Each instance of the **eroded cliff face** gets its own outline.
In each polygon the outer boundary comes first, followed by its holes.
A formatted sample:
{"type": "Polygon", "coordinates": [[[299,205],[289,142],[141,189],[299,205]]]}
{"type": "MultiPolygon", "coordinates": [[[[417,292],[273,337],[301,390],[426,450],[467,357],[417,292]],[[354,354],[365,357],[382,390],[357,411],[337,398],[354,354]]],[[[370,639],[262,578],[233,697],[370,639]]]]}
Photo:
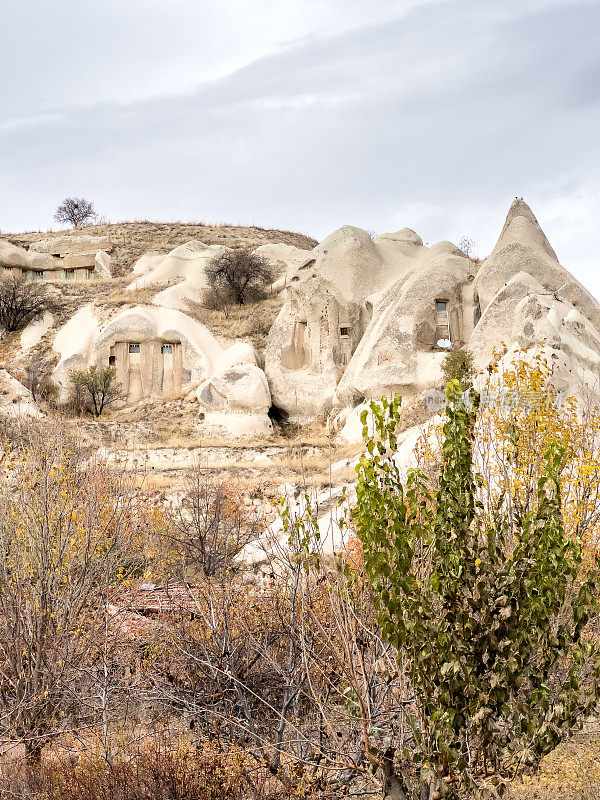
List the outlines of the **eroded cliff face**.
{"type": "Polygon", "coordinates": [[[441,383],[441,363],[449,347],[469,347],[474,353],[476,369],[484,369],[501,346],[509,354],[542,348],[550,350],[559,388],[578,394],[584,385],[597,389],[600,345],[600,305],[561,265],[529,206],[518,198],[512,204],[495,248],[483,262],[473,261],[449,241],[424,248],[421,239],[410,229],[368,240],[364,231],[342,227],[311,252],[306,261],[289,279],[286,301],[268,339],[265,368],[275,403],[292,417],[307,419],[326,411],[352,407],[365,400],[399,392],[407,399],[441,383]]]}
{"type": "MultiPolygon", "coordinates": [[[[482,263],[470,258],[449,241],[426,247],[411,228],[373,238],[359,227],[343,226],[309,251],[287,243],[261,244],[258,253],[271,260],[274,277],[270,298],[282,307],[269,331],[264,352],[255,351],[232,321],[216,331],[197,310],[202,310],[206,264],[226,246],[191,240],[166,253],[149,251],[136,262],[128,279],[114,278],[94,282],[93,293],[77,282],[68,291],[79,291],[81,299],[67,312],[34,322],[22,336],[15,362],[19,368],[37,347],[52,345],[54,377],[62,396],[69,393],[69,370],[114,364],[128,406],[147,399],[159,404],[164,397],[188,391],[200,425],[269,434],[268,410],[301,422],[354,408],[365,401],[398,392],[416,403],[428,389],[442,385],[441,363],[451,347],[470,347],[478,370],[484,370],[501,349],[507,362],[517,353],[533,356],[543,347],[550,358],[556,387],[577,396],[588,390],[600,395],[600,305],[561,264],[527,203],[514,200],[492,253],[482,263]]],[[[80,243],[55,239],[31,244],[28,250],[1,242],[0,261],[9,271],[38,268],[80,250],[88,254],[91,244],[111,249],[111,240],[88,237],[80,243]]],[[[56,270],[46,270],[55,287],[65,283],[56,270]]]]}

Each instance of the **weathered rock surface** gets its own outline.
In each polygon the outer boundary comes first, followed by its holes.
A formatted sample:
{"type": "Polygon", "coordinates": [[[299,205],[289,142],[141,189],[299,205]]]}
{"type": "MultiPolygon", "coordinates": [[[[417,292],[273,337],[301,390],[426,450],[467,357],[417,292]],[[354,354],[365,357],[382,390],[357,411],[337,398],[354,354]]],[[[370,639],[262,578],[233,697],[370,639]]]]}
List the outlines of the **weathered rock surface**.
{"type": "Polygon", "coordinates": [[[200,383],[196,394],[201,414],[200,422],[209,426],[226,428],[236,435],[248,433],[269,434],[272,429],[268,414],[271,402],[265,373],[257,366],[255,353],[251,345],[240,342],[225,351],[205,326],[178,310],[145,305],[126,309],[103,325],[97,320],[93,305],[89,304],[81,309],[58,333],[54,341],[54,349],[61,356],[52,376],[59,388],[61,401],[66,399],[72,387],[70,378],[72,371],[85,369],[91,365],[115,367],[117,381],[123,394],[122,404],[133,404],[145,398],[158,399],[192,391],[200,383]]]}
{"type": "Polygon", "coordinates": [[[23,416],[37,418],[43,417],[42,413],[37,406],[30,391],[5,369],[0,367],[0,414],[9,417],[18,417],[23,416]]]}
{"type": "Polygon", "coordinates": [[[30,250],[40,253],[44,253],[64,257],[71,254],[93,254],[100,250],[110,252],[112,245],[110,237],[106,236],[74,235],[68,236],[63,236],[51,237],[32,242],[30,250]]]}
{"type": "Polygon", "coordinates": [[[211,260],[228,249],[218,245],[206,245],[199,241],[193,240],[176,248],[160,258],[150,253],[144,255],[136,264],[134,270],[140,275],[126,287],[128,291],[154,287],[163,289],[152,299],[155,305],[186,311],[190,302],[201,302],[203,293],[208,287],[204,269],[211,260]]]}
{"type": "Polygon", "coordinates": [[[7,269],[17,268],[24,269],[33,269],[37,270],[52,269],[54,265],[54,259],[48,255],[31,251],[12,244],[4,240],[0,240],[0,267],[7,269]]]}
{"type": "Polygon", "coordinates": [[[269,435],[272,431],[272,425],[268,415],[271,404],[271,396],[265,373],[256,365],[256,358],[253,348],[245,343],[238,343],[222,353],[214,374],[200,385],[195,394],[201,410],[199,418],[202,425],[208,427],[222,427],[236,435],[269,435]]]}
{"type": "MultiPolygon", "coordinates": [[[[126,288],[130,291],[145,288],[163,289],[153,299],[153,304],[185,311],[189,309],[189,303],[201,303],[205,291],[208,287],[205,272],[206,267],[211,260],[233,249],[218,245],[207,245],[197,240],[193,240],[177,247],[166,255],[153,252],[145,253],[134,265],[133,272],[138,277],[126,288]]],[[[256,248],[254,252],[263,257],[272,268],[278,283],[278,289],[284,288],[288,273],[306,260],[308,251],[289,245],[277,243],[270,243],[256,248]]]]}
{"type": "Polygon", "coordinates": [[[33,243],[29,250],[0,239],[0,267],[4,276],[14,275],[20,277],[27,273],[36,273],[38,278],[49,280],[69,280],[86,279],[93,276],[108,279],[112,278],[111,259],[107,252],[93,245],[100,242],[110,248],[110,241],[105,237],[58,237],[33,243]],[[83,249],[90,244],[93,249],[83,249]]]}
{"type": "Polygon", "coordinates": [[[112,276],[112,260],[109,254],[102,250],[98,250],[94,259],[94,269],[98,276],[104,279],[110,279],[112,276]]]}
{"type": "Polygon", "coordinates": [[[543,347],[550,350],[557,381],[563,389],[579,394],[587,383],[600,396],[598,381],[600,366],[600,305],[560,263],[530,208],[523,200],[514,200],[495,248],[481,264],[469,258],[449,241],[426,247],[412,229],[381,235],[373,242],[365,231],[347,226],[338,230],[309,253],[306,261],[288,276],[286,302],[270,332],[266,350],[266,371],[275,405],[293,418],[308,419],[331,410],[353,407],[366,400],[399,392],[408,398],[441,384],[441,364],[448,348],[468,346],[474,353],[476,367],[484,370],[503,341],[509,354],[543,347]]]}
{"type": "Polygon", "coordinates": [[[281,243],[270,243],[256,248],[253,252],[257,255],[265,259],[271,268],[276,279],[287,276],[288,272],[301,265],[306,262],[309,251],[294,246],[281,243]]]}

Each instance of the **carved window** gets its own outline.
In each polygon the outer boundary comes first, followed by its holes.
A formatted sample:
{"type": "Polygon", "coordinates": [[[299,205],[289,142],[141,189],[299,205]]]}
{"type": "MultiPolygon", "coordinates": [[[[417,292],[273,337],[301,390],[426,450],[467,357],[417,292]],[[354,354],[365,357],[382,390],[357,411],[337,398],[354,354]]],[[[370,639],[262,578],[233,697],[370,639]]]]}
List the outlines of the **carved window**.
{"type": "Polygon", "coordinates": [[[131,354],[139,354],[141,349],[139,343],[130,343],[128,347],[128,352],[131,354]]]}
{"type": "Polygon", "coordinates": [[[343,338],[348,338],[350,335],[350,327],[346,326],[340,326],[340,336],[343,338]]]}
{"type": "Polygon", "coordinates": [[[173,345],[171,344],[164,344],[162,345],[161,346],[161,354],[165,355],[166,354],[171,354],[173,351],[173,345]]]}
{"type": "Polygon", "coordinates": [[[437,319],[437,324],[435,340],[437,348],[447,350],[452,348],[452,344],[447,300],[435,300],[437,319]]]}
{"type": "Polygon", "coordinates": [[[115,366],[116,362],[116,356],[112,355],[110,355],[109,358],[109,366],[115,366]]]}

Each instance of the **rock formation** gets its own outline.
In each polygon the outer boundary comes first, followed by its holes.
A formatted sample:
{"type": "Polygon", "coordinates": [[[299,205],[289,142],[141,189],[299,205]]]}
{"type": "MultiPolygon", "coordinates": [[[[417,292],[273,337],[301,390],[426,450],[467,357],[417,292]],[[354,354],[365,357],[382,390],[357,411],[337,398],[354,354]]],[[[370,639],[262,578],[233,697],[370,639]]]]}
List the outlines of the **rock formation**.
{"type": "Polygon", "coordinates": [[[269,435],[272,431],[272,425],[268,415],[271,404],[271,397],[265,373],[257,365],[254,349],[247,343],[238,343],[225,351],[219,359],[214,374],[200,385],[196,392],[196,397],[201,408],[200,415],[201,421],[207,426],[220,426],[237,435],[269,435]]]}
{"type": "Polygon", "coordinates": [[[199,405],[202,410],[199,421],[207,426],[225,428],[236,434],[264,434],[272,431],[268,413],[271,403],[269,389],[264,374],[256,364],[256,357],[252,345],[237,343],[225,351],[205,326],[178,310],[148,306],[137,306],[123,311],[102,326],[97,318],[93,306],[89,304],[81,309],[56,335],[53,347],[60,357],[51,377],[59,388],[60,398],[64,402],[72,388],[70,376],[73,371],[85,369],[91,365],[115,367],[117,381],[124,396],[121,405],[132,405],[143,399],[159,399],[197,390],[199,405]]]}
{"type": "Polygon", "coordinates": [[[201,300],[203,291],[207,288],[205,269],[210,260],[224,252],[226,248],[219,245],[206,245],[199,241],[193,240],[177,247],[166,255],[159,256],[155,253],[146,253],[137,261],[133,272],[139,276],[126,287],[128,291],[152,287],[163,289],[153,298],[153,303],[160,306],[187,311],[189,301],[197,302],[201,300]]]}
{"type": "MultiPolygon", "coordinates": [[[[368,400],[398,392],[417,408],[429,389],[442,387],[441,364],[450,347],[470,347],[478,370],[484,370],[502,347],[501,360],[508,363],[516,353],[534,356],[543,348],[553,367],[553,381],[560,390],[581,396],[590,389],[600,399],[600,304],[562,266],[526,202],[514,200],[492,253],[482,263],[468,257],[449,241],[428,246],[409,228],[375,238],[356,227],[341,227],[309,252],[283,244],[267,244],[256,249],[276,270],[278,287],[285,288],[285,302],[268,336],[264,366],[250,345],[240,342],[227,349],[205,327],[184,312],[203,299],[206,263],[227,248],[191,240],[165,255],[149,250],[135,264],[129,290],[149,289],[154,296],[150,305],[139,305],[111,315],[107,303],[87,303],[53,336],[58,362],[53,374],[63,399],[70,391],[69,371],[113,364],[128,403],[186,393],[195,400],[201,426],[264,436],[272,430],[268,415],[280,413],[303,422],[328,412],[352,442],[361,435],[358,414],[368,400]]],[[[9,273],[58,277],[67,269],[92,269],[67,259],[94,258],[93,274],[110,275],[109,240],[77,235],[43,239],[24,249],[0,239],[0,264],[9,273]]],[[[49,313],[30,324],[21,334],[21,354],[32,352],[53,329],[54,317],[49,313]]]]}
{"type": "MultiPolygon", "coordinates": [[[[204,271],[210,261],[231,249],[220,245],[207,245],[195,239],[179,246],[166,255],[150,251],[141,256],[134,266],[133,273],[137,276],[127,287],[128,292],[152,287],[161,289],[153,299],[153,304],[184,311],[189,310],[189,303],[197,303],[202,301],[202,296],[208,285],[204,271]]],[[[279,290],[284,288],[289,270],[306,260],[307,251],[289,245],[273,243],[261,246],[254,251],[269,263],[278,279],[275,289],[279,290]]]]}
{"type": "Polygon", "coordinates": [[[338,406],[353,406],[367,398],[398,391],[415,393],[439,374],[439,365],[450,339],[449,327],[453,328],[452,343],[465,340],[473,325],[463,319],[463,287],[473,280],[474,264],[452,244],[443,242],[432,248],[424,247],[420,238],[410,229],[380,236],[374,243],[366,231],[343,226],[307,255],[306,262],[289,278],[286,302],[270,333],[266,353],[266,369],[275,405],[293,417],[310,418],[338,406]]]}
{"type": "Polygon", "coordinates": [[[111,259],[108,253],[112,248],[109,237],[80,236],[61,236],[43,239],[32,243],[28,250],[5,241],[0,241],[0,265],[3,277],[14,276],[23,277],[29,280],[86,280],[93,277],[111,279],[111,259]]]}
{"type": "Polygon", "coordinates": [[[289,276],[286,301],[268,337],[265,368],[275,405],[292,418],[309,419],[327,411],[353,407],[366,400],[397,392],[409,398],[441,384],[441,363],[448,348],[468,346],[474,353],[476,367],[484,370],[502,341],[509,353],[543,346],[550,350],[559,387],[579,394],[584,384],[600,393],[597,383],[600,364],[600,305],[561,265],[528,205],[522,200],[514,200],[494,251],[481,264],[469,258],[449,241],[426,247],[411,229],[380,236],[373,242],[365,231],[348,227],[339,229],[306,256],[306,261],[289,276]]]}

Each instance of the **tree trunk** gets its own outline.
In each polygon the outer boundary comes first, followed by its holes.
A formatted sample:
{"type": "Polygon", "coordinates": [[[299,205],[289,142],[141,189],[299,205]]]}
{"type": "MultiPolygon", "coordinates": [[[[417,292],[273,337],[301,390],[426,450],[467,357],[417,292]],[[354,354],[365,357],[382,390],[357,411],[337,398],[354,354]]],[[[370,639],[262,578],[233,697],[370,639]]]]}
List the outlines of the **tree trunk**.
{"type": "Polygon", "coordinates": [[[382,767],[382,796],[383,800],[408,800],[407,796],[404,790],[403,783],[396,775],[394,769],[394,760],[395,750],[389,747],[384,756],[382,767]]]}

